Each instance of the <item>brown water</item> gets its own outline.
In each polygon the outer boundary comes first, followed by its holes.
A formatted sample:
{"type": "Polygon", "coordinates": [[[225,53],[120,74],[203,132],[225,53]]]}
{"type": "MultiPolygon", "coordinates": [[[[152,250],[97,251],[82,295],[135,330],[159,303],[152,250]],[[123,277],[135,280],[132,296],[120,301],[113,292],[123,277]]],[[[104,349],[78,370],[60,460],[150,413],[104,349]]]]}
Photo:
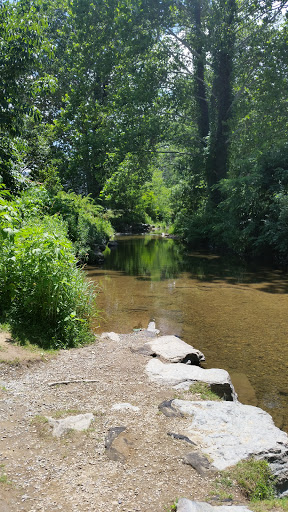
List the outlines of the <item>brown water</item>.
{"type": "Polygon", "coordinates": [[[276,269],[245,267],[237,262],[216,255],[197,252],[186,253],[183,247],[176,241],[148,235],[140,237],[119,237],[117,248],[106,254],[105,263],[100,267],[88,267],[88,277],[100,285],[100,291],[97,301],[98,305],[103,311],[98,332],[109,330],[122,333],[130,332],[134,328],[147,327],[149,320],[154,319],[162,334],[175,334],[202,351],[206,357],[205,367],[225,368],[230,374],[241,402],[259,406],[271,414],[277,426],[288,431],[288,383],[287,379],[288,363],[288,276],[276,269]]]}

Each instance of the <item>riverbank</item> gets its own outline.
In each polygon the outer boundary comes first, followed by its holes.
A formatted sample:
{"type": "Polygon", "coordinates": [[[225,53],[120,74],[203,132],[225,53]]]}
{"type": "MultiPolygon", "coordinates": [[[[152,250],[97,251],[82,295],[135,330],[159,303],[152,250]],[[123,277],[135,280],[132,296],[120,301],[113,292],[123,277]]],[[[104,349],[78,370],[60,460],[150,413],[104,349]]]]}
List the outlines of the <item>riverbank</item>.
{"type": "MultiPolygon", "coordinates": [[[[121,335],[118,341],[98,338],[91,346],[60,352],[49,360],[30,358],[25,350],[25,356],[13,364],[1,363],[1,436],[0,440],[1,488],[0,512],[54,512],[58,511],[67,512],[112,512],[120,511],[163,512],[169,509],[175,499],[180,497],[217,503],[232,496],[217,481],[217,474],[201,475],[190,466],[183,463],[183,455],[190,449],[186,442],[166,434],[181,431],[181,418],[167,417],[159,411],[158,405],[164,401],[182,397],[181,393],[150,382],[145,374],[145,369],[149,356],[131,352],[150,339],[145,332],[121,335]],[[86,432],[70,432],[59,438],[54,437],[45,417],[61,418],[82,413],[93,413],[94,421],[86,432]],[[108,432],[115,427],[126,427],[124,440],[119,438],[116,448],[123,456],[121,461],[109,458],[105,444],[108,432]],[[48,384],[70,380],[74,382],[52,386],[48,384]],[[132,407],[116,408],[121,403],[129,403],[132,407]]],[[[235,486],[233,493],[233,503],[245,503],[245,498],[235,486]]],[[[185,392],[185,399],[199,399],[201,395],[185,392]]]]}

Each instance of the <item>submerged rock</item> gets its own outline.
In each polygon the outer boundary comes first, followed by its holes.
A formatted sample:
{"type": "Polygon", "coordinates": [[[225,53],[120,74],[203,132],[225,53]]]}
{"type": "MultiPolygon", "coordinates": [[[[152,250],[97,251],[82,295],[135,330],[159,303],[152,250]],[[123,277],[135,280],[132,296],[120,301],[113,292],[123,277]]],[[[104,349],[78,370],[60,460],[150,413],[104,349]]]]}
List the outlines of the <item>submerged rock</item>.
{"type": "Polygon", "coordinates": [[[237,400],[237,397],[229,375],[227,371],[220,369],[204,369],[197,366],[182,364],[184,363],[177,363],[165,364],[157,359],[153,359],[148,362],[145,370],[150,380],[169,386],[173,386],[185,382],[203,382],[209,384],[210,388],[219,396],[230,401],[237,400]]]}
{"type": "Polygon", "coordinates": [[[150,341],[145,344],[153,353],[172,363],[177,363],[179,362],[199,365],[200,361],[205,361],[205,357],[203,353],[185,342],[179,338],[175,336],[171,335],[167,335],[156,338],[150,341]]]}
{"type": "Polygon", "coordinates": [[[218,506],[213,506],[207,503],[203,502],[198,502],[189,500],[185,498],[181,498],[178,502],[177,507],[177,512],[249,512],[249,509],[245,506],[230,505],[218,506]]]}
{"type": "Polygon", "coordinates": [[[201,447],[203,454],[207,455],[213,467],[220,471],[250,457],[267,460],[272,472],[277,479],[277,487],[279,496],[288,495],[288,435],[275,426],[271,416],[260,408],[235,402],[192,401],[178,400],[173,400],[171,406],[187,417],[191,416],[191,422],[186,430],[191,439],[197,442],[201,447]]]}

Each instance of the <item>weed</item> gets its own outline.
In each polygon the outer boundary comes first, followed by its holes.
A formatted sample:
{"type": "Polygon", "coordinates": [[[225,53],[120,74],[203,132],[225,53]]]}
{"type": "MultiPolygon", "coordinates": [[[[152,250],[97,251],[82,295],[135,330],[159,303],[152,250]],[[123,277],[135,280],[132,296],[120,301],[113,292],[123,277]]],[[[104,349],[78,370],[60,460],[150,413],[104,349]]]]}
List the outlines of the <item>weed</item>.
{"type": "Polygon", "coordinates": [[[271,499],[275,497],[275,478],[272,474],[268,464],[265,460],[256,460],[251,458],[251,459],[239,462],[230,472],[231,478],[233,478],[250,501],[257,501],[267,499],[271,499]]]}
{"type": "Polygon", "coordinates": [[[203,382],[196,382],[190,386],[189,391],[190,392],[194,394],[199,394],[202,400],[209,400],[218,401],[220,400],[219,396],[210,389],[209,385],[203,382]]]}
{"type": "Polygon", "coordinates": [[[165,512],[176,512],[177,510],[178,497],[171,506],[169,505],[166,509],[165,507],[165,512]]]}
{"type": "Polygon", "coordinates": [[[31,424],[35,429],[39,437],[44,438],[50,435],[49,423],[48,419],[44,416],[40,415],[36,415],[31,421],[31,424]]]}
{"type": "Polygon", "coordinates": [[[276,498],[254,502],[249,505],[249,508],[255,512],[270,512],[268,511],[277,512],[287,512],[288,510],[288,498],[283,497],[285,498],[278,499],[276,498]]]}
{"type": "Polygon", "coordinates": [[[5,472],[4,471],[5,466],[6,465],[2,464],[0,466],[0,484],[10,484],[10,481],[9,483],[8,478],[5,472]]]}
{"type": "Polygon", "coordinates": [[[210,493],[211,497],[216,495],[217,497],[220,501],[229,500],[233,499],[232,489],[233,487],[233,482],[227,475],[223,473],[218,478],[217,477],[213,483],[213,488],[210,493]]]}

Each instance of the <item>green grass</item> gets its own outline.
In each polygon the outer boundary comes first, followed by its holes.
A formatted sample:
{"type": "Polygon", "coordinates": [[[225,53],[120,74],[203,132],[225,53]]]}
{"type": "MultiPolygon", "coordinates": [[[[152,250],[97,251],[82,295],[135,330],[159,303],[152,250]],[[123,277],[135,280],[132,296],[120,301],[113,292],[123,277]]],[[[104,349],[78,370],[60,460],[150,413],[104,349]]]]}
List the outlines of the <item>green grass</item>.
{"type": "Polygon", "coordinates": [[[208,400],[217,401],[221,400],[219,396],[211,390],[208,384],[201,382],[196,382],[190,386],[189,391],[190,392],[194,394],[199,394],[202,400],[208,400]]]}
{"type": "Polygon", "coordinates": [[[256,460],[252,458],[251,459],[239,462],[229,473],[231,478],[236,481],[237,484],[250,501],[257,501],[269,499],[273,499],[275,496],[275,479],[272,474],[268,464],[265,460],[256,460]]]}
{"type": "Polygon", "coordinates": [[[288,498],[274,498],[272,499],[265,500],[254,502],[250,504],[249,503],[249,508],[255,512],[288,512],[288,498]]]}

